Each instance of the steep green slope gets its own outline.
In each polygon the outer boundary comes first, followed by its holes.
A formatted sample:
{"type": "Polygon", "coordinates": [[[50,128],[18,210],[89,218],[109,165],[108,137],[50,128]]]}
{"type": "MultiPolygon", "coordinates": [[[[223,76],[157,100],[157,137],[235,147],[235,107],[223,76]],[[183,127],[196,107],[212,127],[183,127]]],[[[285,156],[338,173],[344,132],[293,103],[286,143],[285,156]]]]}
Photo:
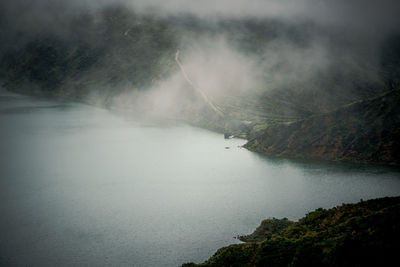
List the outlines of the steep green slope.
{"type": "Polygon", "coordinates": [[[305,217],[270,236],[266,236],[264,241],[234,245],[218,250],[214,256],[204,263],[198,265],[191,263],[182,266],[305,266],[389,266],[397,261],[397,255],[399,248],[400,229],[399,225],[400,215],[400,197],[371,200],[354,204],[348,204],[328,210],[319,209],[306,215],[305,217]]]}
{"type": "MultiPolygon", "coordinates": [[[[268,155],[333,160],[349,160],[393,164],[399,164],[398,140],[398,93],[392,93],[380,104],[378,100],[358,102],[378,96],[385,92],[399,88],[400,66],[400,37],[395,35],[385,41],[376,51],[378,63],[352,55],[359,47],[352,47],[339,31],[329,31],[309,21],[293,22],[269,18],[223,18],[211,21],[188,14],[161,16],[151,13],[137,13],[123,6],[108,6],[92,12],[83,12],[72,15],[60,13],[59,24],[39,32],[20,32],[21,40],[0,45],[0,78],[7,89],[27,94],[61,97],[108,107],[117,102],[116,107],[129,111],[142,112],[158,110],[160,106],[169,106],[173,112],[160,109],[159,114],[168,118],[180,119],[195,125],[249,139],[248,148],[268,155]],[[220,66],[216,76],[212,73],[201,76],[201,80],[208,86],[208,80],[218,79],[217,83],[210,82],[210,97],[225,113],[221,116],[208,108],[184,79],[174,59],[177,49],[184,56],[199,51],[192,48],[198,44],[218,60],[198,64],[189,72],[190,76],[230,57],[239,57],[241,61],[235,65],[250,64],[249,70],[240,66],[236,76],[242,73],[250,82],[241,84],[240,79],[229,73],[230,61],[220,66]],[[222,38],[227,43],[224,47],[233,53],[220,58],[214,50],[222,38]],[[145,94],[153,89],[162,92],[153,99],[145,94]],[[332,40],[327,43],[321,43],[321,39],[332,40]]],[[[7,28],[0,23],[0,35],[6,37],[7,28]]],[[[189,59],[187,65],[193,64],[189,59]]]]}
{"type": "Polygon", "coordinates": [[[44,31],[34,37],[30,37],[23,46],[8,50],[2,57],[1,68],[8,89],[30,94],[42,94],[69,97],[74,99],[90,101],[89,94],[94,94],[100,103],[106,106],[111,98],[127,90],[138,90],[150,87],[153,81],[159,80],[168,75],[175,64],[173,58],[176,51],[176,39],[172,30],[167,28],[163,22],[150,15],[138,15],[128,9],[118,7],[107,7],[95,14],[87,13],[78,14],[74,17],[61,18],[68,26],[62,33],[51,31],[44,31]]]}
{"type": "MultiPolygon", "coordinates": [[[[155,14],[139,14],[123,6],[109,6],[94,12],[84,12],[59,18],[60,24],[38,33],[20,33],[24,38],[14,46],[0,49],[0,75],[6,83],[8,89],[25,93],[54,95],[90,101],[87,95],[95,95],[100,104],[107,105],[113,97],[128,92],[146,90],[179,71],[173,58],[177,49],[183,50],[182,55],[194,43],[210,39],[216,42],[222,38],[229,42],[229,46],[261,69],[255,94],[247,94],[248,88],[239,88],[245,93],[238,95],[231,94],[230,88],[221,88],[226,91],[222,104],[229,114],[229,119],[246,120],[255,123],[269,121],[289,121],[325,111],[330,111],[338,106],[376,95],[384,91],[380,79],[373,82],[367,77],[354,77],[360,71],[339,59],[335,63],[336,53],[343,57],[347,56],[345,49],[337,49],[325,60],[329,62],[329,68],[323,71],[314,72],[313,59],[304,58],[305,62],[299,62],[298,57],[305,53],[313,54],[315,35],[321,35],[324,31],[311,23],[306,21],[291,23],[276,19],[226,18],[214,21],[210,21],[186,14],[166,17],[155,14]],[[310,70],[304,71],[291,67],[293,63],[310,70]],[[270,59],[276,51],[280,53],[277,57],[270,59]]],[[[325,33],[325,38],[340,40],[334,33],[325,33]]],[[[0,26],[0,32],[7,30],[0,26]]],[[[200,69],[208,66],[200,65],[200,69]]]]}
{"type": "Polygon", "coordinates": [[[304,119],[299,121],[268,127],[253,138],[245,145],[248,149],[268,155],[293,158],[312,158],[328,160],[350,160],[362,162],[369,162],[400,165],[400,90],[393,90],[381,96],[368,100],[358,102],[348,105],[333,112],[304,119]]]}
{"type": "Polygon", "coordinates": [[[270,238],[275,234],[279,232],[293,224],[294,223],[286,218],[282,219],[271,218],[273,219],[267,219],[262,221],[261,224],[252,234],[238,237],[240,241],[247,242],[259,242],[270,238]]]}

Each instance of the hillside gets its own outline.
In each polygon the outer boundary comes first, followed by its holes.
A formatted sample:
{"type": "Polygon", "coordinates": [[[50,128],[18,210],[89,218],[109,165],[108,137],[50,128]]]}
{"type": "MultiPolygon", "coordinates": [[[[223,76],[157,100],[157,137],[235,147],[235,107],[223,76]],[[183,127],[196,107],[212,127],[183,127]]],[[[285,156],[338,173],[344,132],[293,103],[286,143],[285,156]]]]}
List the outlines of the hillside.
{"type": "Polygon", "coordinates": [[[398,116],[398,93],[392,92],[381,98],[382,94],[399,88],[400,66],[399,35],[393,34],[374,47],[373,56],[366,56],[364,43],[350,42],[339,29],[330,29],[306,20],[294,22],[271,18],[223,18],[209,20],[190,14],[160,16],[156,13],[140,13],[122,6],[111,5],[92,11],[82,11],[74,14],[59,12],[56,25],[33,32],[30,27],[18,29],[18,34],[10,34],[4,24],[0,24],[0,35],[6,39],[0,48],[0,78],[6,89],[20,93],[64,98],[119,110],[141,116],[157,116],[162,118],[183,120],[191,124],[249,139],[246,148],[268,155],[297,158],[315,158],[327,160],[343,160],[392,164],[399,164],[398,140],[399,131],[398,116]],[[204,92],[224,112],[218,115],[205,104],[184,77],[175,61],[175,55],[179,49],[183,66],[195,87],[204,92]]]}
{"type": "MultiPolygon", "coordinates": [[[[123,6],[111,5],[96,11],[84,11],[73,15],[60,13],[57,22],[63,31],[45,28],[37,33],[20,28],[18,38],[6,41],[12,44],[3,43],[1,49],[0,74],[8,89],[33,94],[48,94],[78,98],[89,101],[88,95],[96,95],[98,103],[109,105],[113,97],[129,92],[141,91],[150,89],[179,71],[174,59],[175,53],[179,49],[184,58],[187,54],[204,52],[216,57],[220,51],[211,54],[218,46],[221,39],[227,44],[221,50],[228,49],[243,61],[233,64],[254,64],[258,70],[244,68],[237,66],[242,73],[229,73],[230,64],[221,67],[226,69],[217,69],[219,88],[215,89],[225,93],[208,92],[214,99],[236,116],[241,113],[243,117],[256,121],[278,117],[285,121],[334,109],[341,105],[376,95],[385,91],[381,80],[361,76],[360,69],[372,68],[372,72],[380,71],[380,66],[373,66],[368,62],[355,62],[344,48],[336,48],[333,54],[320,56],[314,53],[313,49],[331,49],[331,47],[313,47],[325,45],[316,43],[315,37],[320,35],[336,41],[341,47],[345,45],[339,34],[332,32],[321,33],[325,30],[307,21],[292,23],[275,19],[227,18],[211,21],[188,14],[184,14],[166,17],[149,14],[138,13],[123,6]],[[256,84],[231,84],[228,79],[234,79],[233,74],[243,75],[237,82],[248,79],[257,79],[256,84]],[[325,70],[313,70],[321,64],[320,60],[327,61],[325,70]],[[256,76],[248,78],[244,76],[254,71],[258,72],[256,76]],[[271,59],[276,52],[278,57],[271,59]],[[205,46],[199,48],[195,45],[205,46]],[[351,64],[346,61],[351,59],[351,64]],[[251,86],[255,88],[243,88],[251,86]]],[[[216,64],[220,60],[228,60],[232,58],[222,58],[215,61],[203,62],[203,64],[216,64]]],[[[210,67],[214,65],[199,65],[195,71],[210,67]]],[[[0,29],[0,33],[7,37],[7,29],[0,29]]]]}
{"type": "MultiPolygon", "coordinates": [[[[386,198],[365,201],[355,204],[347,204],[327,210],[319,209],[306,215],[305,217],[270,236],[266,235],[263,241],[234,245],[217,250],[214,256],[204,263],[197,265],[192,263],[184,264],[185,267],[196,266],[321,266],[388,266],[397,261],[397,253],[400,247],[398,242],[400,235],[399,221],[400,217],[400,197],[386,198]]],[[[263,225],[269,227],[269,223],[263,225]]]]}
{"type": "Polygon", "coordinates": [[[127,90],[134,90],[145,89],[151,86],[152,82],[169,74],[171,67],[174,63],[173,58],[176,48],[174,32],[166,28],[162,21],[151,16],[138,15],[131,11],[118,6],[101,9],[96,13],[87,13],[83,12],[74,16],[65,15],[59,19],[67,25],[62,33],[45,30],[34,36],[25,37],[21,45],[10,48],[4,53],[0,68],[8,89],[22,93],[57,96],[65,97],[88,102],[96,102],[101,105],[109,105],[111,98],[127,90]]]}
{"type": "Polygon", "coordinates": [[[249,141],[245,146],[249,149],[268,155],[293,158],[312,158],[328,160],[335,160],[369,162],[400,165],[400,90],[394,90],[369,100],[360,101],[346,106],[329,113],[312,117],[294,122],[268,127],[249,141]]]}

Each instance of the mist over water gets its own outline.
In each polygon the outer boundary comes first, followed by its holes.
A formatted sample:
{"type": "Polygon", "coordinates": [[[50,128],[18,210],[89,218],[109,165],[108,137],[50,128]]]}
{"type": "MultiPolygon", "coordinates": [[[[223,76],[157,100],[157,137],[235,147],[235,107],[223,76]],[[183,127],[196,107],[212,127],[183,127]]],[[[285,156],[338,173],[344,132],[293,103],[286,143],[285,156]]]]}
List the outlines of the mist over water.
{"type": "Polygon", "coordinates": [[[399,169],[362,165],[318,163],[266,158],[242,148],[246,140],[238,139],[224,140],[221,134],[186,125],[181,121],[210,121],[220,128],[237,124],[259,132],[271,123],[289,122],[328,112],[352,103],[379,95],[398,86],[398,69],[400,31],[399,0],[356,0],[352,1],[286,0],[168,0],[16,0],[0,2],[0,81],[13,91],[88,102],[90,106],[59,100],[28,97],[0,90],[0,266],[177,266],[186,262],[204,262],[221,247],[240,242],[232,237],[250,233],[267,217],[296,219],[319,207],[327,208],[373,198],[400,195],[399,169]],[[213,106],[224,111],[220,117],[208,107],[213,106]]]}
{"type": "Polygon", "coordinates": [[[297,219],[318,207],[329,208],[339,204],[379,197],[399,195],[400,183],[398,171],[381,167],[291,162],[264,158],[239,147],[245,140],[236,139],[224,140],[222,135],[170,121],[161,123],[120,116],[103,109],[72,103],[31,98],[3,92],[0,98],[0,147],[1,159],[0,202],[1,264],[15,266],[111,266],[177,266],[188,261],[203,262],[219,248],[237,242],[234,236],[250,233],[257,227],[262,219],[270,217],[297,219]]]}

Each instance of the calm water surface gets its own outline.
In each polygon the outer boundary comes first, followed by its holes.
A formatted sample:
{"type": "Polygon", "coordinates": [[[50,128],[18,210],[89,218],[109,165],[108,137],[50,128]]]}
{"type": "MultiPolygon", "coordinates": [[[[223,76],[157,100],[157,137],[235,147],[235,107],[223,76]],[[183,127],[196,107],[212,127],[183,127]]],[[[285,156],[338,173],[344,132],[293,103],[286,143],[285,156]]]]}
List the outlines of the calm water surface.
{"type": "Polygon", "coordinates": [[[79,104],[36,99],[3,92],[0,97],[0,265],[23,266],[177,266],[187,261],[201,262],[211,256],[218,248],[238,242],[232,237],[252,232],[265,217],[297,219],[318,207],[329,208],[344,202],[356,202],[362,199],[400,195],[400,176],[398,170],[381,167],[308,163],[296,163],[284,160],[267,159],[239,147],[244,140],[224,140],[222,135],[205,130],[177,124],[145,123],[122,117],[105,110],[79,104]]]}

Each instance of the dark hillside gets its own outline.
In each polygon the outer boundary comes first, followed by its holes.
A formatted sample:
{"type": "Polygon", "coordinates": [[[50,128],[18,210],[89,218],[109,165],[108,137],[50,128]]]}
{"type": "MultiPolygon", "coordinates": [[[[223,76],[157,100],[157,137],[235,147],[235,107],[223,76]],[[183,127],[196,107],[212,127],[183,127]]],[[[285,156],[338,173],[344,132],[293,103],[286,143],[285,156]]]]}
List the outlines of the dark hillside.
{"type": "Polygon", "coordinates": [[[397,254],[400,247],[398,241],[400,237],[399,221],[400,217],[400,197],[371,200],[354,204],[347,204],[327,210],[319,209],[308,214],[297,222],[290,224],[285,228],[259,242],[234,245],[220,249],[205,263],[197,265],[192,263],[183,265],[184,266],[297,266],[388,266],[397,261],[397,254]]]}
{"type": "Polygon", "coordinates": [[[369,162],[400,165],[400,90],[394,90],[378,97],[354,103],[327,114],[315,116],[295,122],[269,127],[253,138],[246,144],[246,148],[268,155],[293,158],[313,158],[329,160],[336,160],[369,162]]]}
{"type": "Polygon", "coordinates": [[[176,50],[175,39],[162,22],[150,16],[140,16],[128,10],[117,7],[110,7],[103,10],[98,14],[81,14],[67,19],[69,26],[62,35],[51,32],[45,32],[27,41],[23,47],[7,51],[3,56],[2,67],[8,89],[31,94],[47,94],[85,100],[88,94],[95,92],[97,96],[103,104],[107,104],[109,98],[118,94],[123,90],[135,88],[145,88],[151,86],[152,81],[160,79],[168,74],[173,63],[173,56],[176,50]],[[168,60],[160,64],[163,59],[168,60]]]}
{"type": "Polygon", "coordinates": [[[0,35],[9,38],[20,38],[18,45],[9,41],[0,48],[0,77],[6,88],[20,93],[60,97],[108,107],[116,104],[117,108],[142,112],[150,111],[169,118],[180,119],[196,125],[250,139],[247,148],[269,155],[289,157],[316,158],[330,160],[343,160],[395,164],[399,163],[398,92],[394,91],[381,98],[383,93],[399,88],[400,66],[400,56],[399,36],[393,34],[384,40],[372,55],[365,54],[370,46],[363,47],[361,42],[347,40],[338,29],[331,31],[308,20],[300,20],[295,23],[274,18],[222,18],[209,20],[190,14],[163,16],[151,13],[137,13],[133,10],[122,6],[106,6],[90,12],[58,12],[54,27],[46,27],[35,33],[33,28],[23,27],[12,33],[7,31],[7,19],[0,20],[0,35]],[[180,50],[183,59],[189,54],[189,60],[183,65],[193,65],[187,76],[198,78],[197,82],[209,87],[209,97],[223,111],[223,115],[217,114],[207,106],[184,78],[175,60],[176,50],[180,50]],[[222,64],[212,73],[205,72],[209,68],[214,69],[216,64],[222,64]],[[224,58],[218,55],[226,50],[230,51],[224,58]],[[202,62],[198,57],[210,57],[209,61],[202,62]],[[207,47],[196,50],[196,45],[207,47]],[[166,106],[170,109],[163,110],[159,107],[166,106]],[[224,46],[219,47],[222,38],[224,46]]]}

